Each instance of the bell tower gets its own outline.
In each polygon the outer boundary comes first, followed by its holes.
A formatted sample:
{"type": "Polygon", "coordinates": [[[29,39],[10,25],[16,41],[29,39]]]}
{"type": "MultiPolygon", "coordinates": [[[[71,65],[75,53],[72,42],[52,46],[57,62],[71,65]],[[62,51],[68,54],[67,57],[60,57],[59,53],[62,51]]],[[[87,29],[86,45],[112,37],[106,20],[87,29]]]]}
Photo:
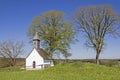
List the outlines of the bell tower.
{"type": "Polygon", "coordinates": [[[40,38],[38,32],[36,32],[34,37],[33,40],[33,47],[37,49],[41,48],[40,47],[40,38]]]}

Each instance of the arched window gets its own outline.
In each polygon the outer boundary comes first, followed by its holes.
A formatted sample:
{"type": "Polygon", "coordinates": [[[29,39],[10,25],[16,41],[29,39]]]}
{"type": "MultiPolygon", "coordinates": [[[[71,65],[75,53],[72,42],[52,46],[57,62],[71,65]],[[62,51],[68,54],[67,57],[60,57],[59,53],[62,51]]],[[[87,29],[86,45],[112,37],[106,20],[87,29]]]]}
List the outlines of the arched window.
{"type": "Polygon", "coordinates": [[[33,68],[36,68],[36,63],[37,62],[33,61],[33,68]]]}

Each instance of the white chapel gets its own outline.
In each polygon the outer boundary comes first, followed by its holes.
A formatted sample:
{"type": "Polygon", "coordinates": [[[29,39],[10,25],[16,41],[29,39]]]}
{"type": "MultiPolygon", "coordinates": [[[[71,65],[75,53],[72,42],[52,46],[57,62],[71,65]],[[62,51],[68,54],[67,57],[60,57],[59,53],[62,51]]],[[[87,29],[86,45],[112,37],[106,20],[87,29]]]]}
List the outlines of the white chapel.
{"type": "Polygon", "coordinates": [[[34,48],[32,50],[26,58],[26,66],[25,64],[26,70],[31,70],[44,69],[45,67],[54,66],[53,62],[49,55],[41,48],[40,47],[40,39],[38,33],[36,33],[33,39],[33,46],[34,48]]]}

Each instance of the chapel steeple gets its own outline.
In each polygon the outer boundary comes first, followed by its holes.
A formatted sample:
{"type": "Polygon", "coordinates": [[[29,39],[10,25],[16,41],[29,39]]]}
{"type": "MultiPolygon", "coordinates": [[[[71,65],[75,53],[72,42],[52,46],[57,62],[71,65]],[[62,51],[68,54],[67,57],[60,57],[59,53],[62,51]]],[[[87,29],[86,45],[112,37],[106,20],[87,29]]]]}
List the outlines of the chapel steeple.
{"type": "Polygon", "coordinates": [[[40,39],[39,34],[40,33],[36,32],[34,37],[33,40],[33,47],[37,49],[41,48],[40,47],[40,39]]]}

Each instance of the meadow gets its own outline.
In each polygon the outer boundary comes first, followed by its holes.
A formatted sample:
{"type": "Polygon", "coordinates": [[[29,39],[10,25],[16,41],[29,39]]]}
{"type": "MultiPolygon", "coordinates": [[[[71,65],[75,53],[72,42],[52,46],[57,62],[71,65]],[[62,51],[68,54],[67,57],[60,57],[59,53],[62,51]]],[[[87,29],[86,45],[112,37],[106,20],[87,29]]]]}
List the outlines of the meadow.
{"type": "Polygon", "coordinates": [[[109,67],[102,65],[98,65],[90,63],[80,62],[76,62],[72,63],[63,63],[56,65],[57,66],[47,68],[43,70],[36,70],[32,71],[20,70],[19,68],[15,68],[11,69],[11,68],[4,69],[0,69],[0,80],[120,80],[120,69],[118,68],[109,67]]]}

